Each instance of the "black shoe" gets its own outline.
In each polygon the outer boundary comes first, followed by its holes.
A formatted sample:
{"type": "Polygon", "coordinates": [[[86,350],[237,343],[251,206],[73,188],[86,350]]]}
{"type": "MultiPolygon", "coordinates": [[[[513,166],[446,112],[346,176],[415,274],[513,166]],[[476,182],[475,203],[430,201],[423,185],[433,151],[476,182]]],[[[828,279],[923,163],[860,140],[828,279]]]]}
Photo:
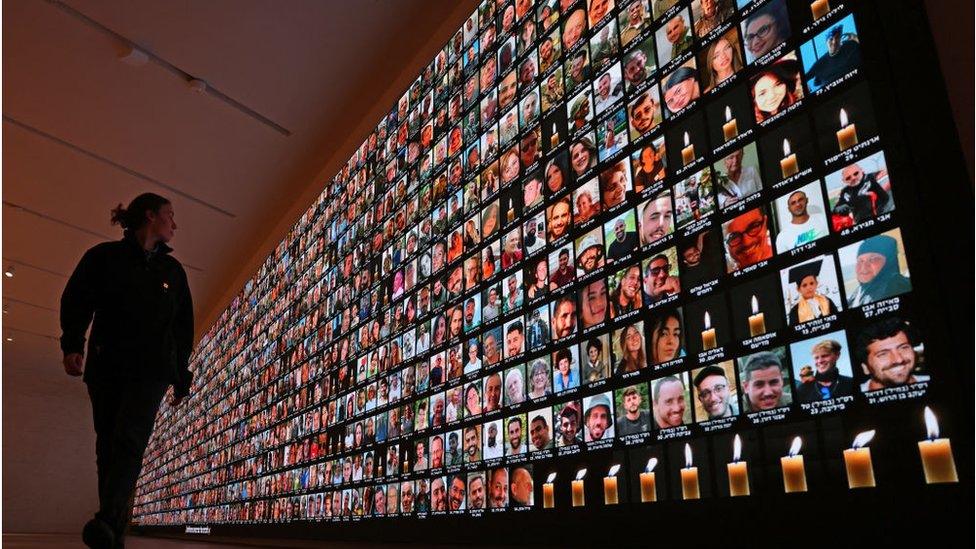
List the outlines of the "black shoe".
{"type": "Polygon", "coordinates": [[[82,535],[83,542],[91,549],[112,549],[115,545],[115,535],[111,527],[101,519],[93,518],[87,522],[83,530],[82,535]]]}

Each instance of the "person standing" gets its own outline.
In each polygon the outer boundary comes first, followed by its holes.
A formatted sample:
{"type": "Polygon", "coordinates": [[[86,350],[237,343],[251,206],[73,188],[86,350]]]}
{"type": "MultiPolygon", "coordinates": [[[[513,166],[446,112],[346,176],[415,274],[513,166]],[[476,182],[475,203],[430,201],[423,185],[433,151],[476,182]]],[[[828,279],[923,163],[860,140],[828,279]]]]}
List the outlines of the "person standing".
{"type": "Polygon", "coordinates": [[[96,438],[96,459],[98,478],[99,510],[82,531],[83,540],[90,548],[122,548],[132,496],[161,401],[171,384],[174,388],[167,404],[176,407],[188,396],[193,376],[188,367],[194,337],[192,301],[185,272],[180,262],[168,254],[173,250],[167,245],[176,230],[173,206],[167,199],[152,193],[139,194],[125,209],[120,205],[112,211],[112,223],[121,225],[125,233],[121,240],[101,243],[86,251],[71,275],[61,297],[60,319],[62,334],[60,341],[66,374],[83,377],[91,400],[96,438]],[[91,331],[85,355],[85,334],[91,324],[91,331]]]}

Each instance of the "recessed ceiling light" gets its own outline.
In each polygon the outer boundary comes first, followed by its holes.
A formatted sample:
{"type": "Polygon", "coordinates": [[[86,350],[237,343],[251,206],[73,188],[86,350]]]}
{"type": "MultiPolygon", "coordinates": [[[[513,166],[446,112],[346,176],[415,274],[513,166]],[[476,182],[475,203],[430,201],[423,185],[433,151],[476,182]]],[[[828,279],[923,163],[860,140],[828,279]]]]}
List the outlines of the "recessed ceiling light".
{"type": "Polygon", "coordinates": [[[10,265],[5,269],[4,274],[7,278],[12,278],[14,275],[14,265],[10,265]]]}

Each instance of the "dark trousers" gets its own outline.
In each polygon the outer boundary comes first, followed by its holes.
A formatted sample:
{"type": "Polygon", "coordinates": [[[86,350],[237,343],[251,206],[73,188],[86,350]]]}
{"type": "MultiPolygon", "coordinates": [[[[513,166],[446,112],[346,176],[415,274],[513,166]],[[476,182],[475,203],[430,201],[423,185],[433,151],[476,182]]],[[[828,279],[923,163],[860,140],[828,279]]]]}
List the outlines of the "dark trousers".
{"type": "Polygon", "coordinates": [[[92,406],[96,437],[96,458],[100,509],[96,516],[110,525],[121,542],[131,508],[130,503],[141,470],[143,456],[152,433],[156,415],[169,384],[161,381],[114,380],[87,383],[92,406]]]}

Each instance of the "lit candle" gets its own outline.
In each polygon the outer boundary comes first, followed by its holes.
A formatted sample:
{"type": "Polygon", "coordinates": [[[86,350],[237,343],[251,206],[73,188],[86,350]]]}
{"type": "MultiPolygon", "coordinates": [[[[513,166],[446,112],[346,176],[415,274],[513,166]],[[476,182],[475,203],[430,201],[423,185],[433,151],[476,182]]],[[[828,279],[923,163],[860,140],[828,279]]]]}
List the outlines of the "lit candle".
{"type": "Polygon", "coordinates": [[[752,315],[748,317],[748,321],[751,337],[753,337],[766,333],[766,329],[764,321],[764,314],[759,311],[758,301],[755,295],[753,295],[751,301],[752,315]]]}
{"type": "Polygon", "coordinates": [[[556,472],[551,472],[548,476],[545,483],[543,485],[543,508],[554,508],[554,487],[553,482],[556,476],[556,472]]]}
{"type": "Polygon", "coordinates": [[[788,456],[781,457],[781,463],[784,485],[784,490],[786,493],[799,492],[806,492],[807,490],[804,461],[803,456],[799,454],[802,444],[802,439],[798,436],[794,438],[788,456]]]}
{"type": "Polygon", "coordinates": [[[939,427],[935,415],[927,405],[923,411],[929,439],[918,442],[925,477],[927,484],[942,483],[954,483],[959,482],[949,439],[945,438],[939,438],[939,427]]]}
{"type": "Polygon", "coordinates": [[[827,14],[830,10],[830,8],[828,0],[814,0],[811,4],[811,9],[814,21],[822,17],[827,14]]]}
{"type": "Polygon", "coordinates": [[[859,143],[855,125],[853,123],[849,123],[848,116],[844,108],[840,109],[840,125],[841,129],[836,132],[839,148],[841,151],[845,150],[859,143]]]}
{"type": "Polygon", "coordinates": [[[727,464],[729,483],[730,496],[748,496],[750,493],[747,462],[740,461],[741,453],[741,441],[740,437],[737,433],[734,438],[733,451],[733,461],[727,464]]]}
{"type": "Polygon", "coordinates": [[[784,138],[783,145],[783,152],[784,156],[780,161],[782,175],[784,179],[796,174],[798,171],[798,165],[795,153],[792,153],[789,141],[784,138]]]}
{"type": "Polygon", "coordinates": [[[550,144],[553,149],[559,144],[560,140],[555,122],[552,127],[552,131],[550,139],[550,144]]]}
{"type": "Polygon", "coordinates": [[[709,350],[714,348],[717,346],[715,329],[711,327],[710,316],[708,312],[705,312],[704,319],[704,329],[701,334],[703,350],[709,350]]]}
{"type": "Polygon", "coordinates": [[[700,495],[699,487],[698,468],[693,466],[692,453],[690,446],[687,442],[685,446],[686,467],[681,469],[680,473],[681,475],[683,499],[699,499],[700,495]]]}
{"type": "Polygon", "coordinates": [[[657,459],[652,457],[648,461],[645,471],[640,474],[641,498],[641,502],[654,502],[657,500],[656,495],[656,477],[654,471],[653,471],[657,463],[657,459]]]}
{"type": "Polygon", "coordinates": [[[684,131],[684,147],[682,150],[682,155],[683,165],[687,165],[692,162],[695,158],[695,154],[694,145],[690,143],[690,139],[688,133],[684,131]]]}
{"type": "Polygon", "coordinates": [[[874,477],[873,466],[870,451],[866,446],[873,438],[875,431],[862,432],[856,436],[851,448],[844,450],[844,457],[849,485],[850,488],[872,487],[876,486],[874,477]]]}
{"type": "Polygon", "coordinates": [[[571,482],[572,494],[572,505],[575,507],[579,507],[585,505],[585,500],[583,479],[587,471],[585,468],[578,471],[575,480],[571,482]]]}
{"type": "Polygon", "coordinates": [[[607,476],[603,479],[604,487],[605,505],[614,505],[619,503],[618,498],[618,485],[616,476],[620,468],[620,464],[615,464],[610,469],[607,476]]]}
{"type": "Polygon", "coordinates": [[[729,106],[726,106],[725,111],[725,119],[726,121],[723,126],[723,130],[724,138],[726,142],[730,140],[738,135],[737,122],[733,117],[729,106]]]}

